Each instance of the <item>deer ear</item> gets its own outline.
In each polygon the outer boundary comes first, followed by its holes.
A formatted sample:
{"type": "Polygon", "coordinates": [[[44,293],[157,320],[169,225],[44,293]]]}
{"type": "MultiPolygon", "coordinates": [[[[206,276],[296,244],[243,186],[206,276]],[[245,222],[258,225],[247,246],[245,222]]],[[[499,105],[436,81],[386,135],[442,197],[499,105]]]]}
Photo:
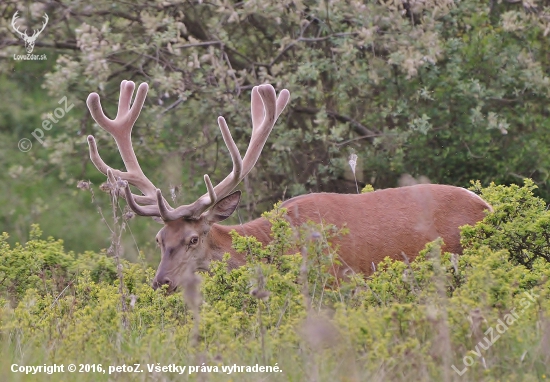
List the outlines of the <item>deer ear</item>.
{"type": "Polygon", "coordinates": [[[240,201],[241,191],[238,190],[220,200],[208,211],[207,215],[207,219],[212,223],[216,223],[224,220],[231,216],[238,206],[240,201]]]}

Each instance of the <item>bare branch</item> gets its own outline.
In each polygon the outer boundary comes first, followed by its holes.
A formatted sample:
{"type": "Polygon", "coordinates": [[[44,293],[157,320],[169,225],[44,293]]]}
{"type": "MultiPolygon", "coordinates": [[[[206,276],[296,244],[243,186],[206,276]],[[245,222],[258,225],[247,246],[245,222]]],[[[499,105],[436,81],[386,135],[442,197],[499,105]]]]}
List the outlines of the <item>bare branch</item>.
{"type": "MultiPolygon", "coordinates": [[[[345,122],[350,123],[357,133],[363,136],[372,135],[377,135],[381,133],[378,131],[374,131],[368,128],[359,122],[350,117],[343,115],[331,110],[326,111],[327,116],[331,117],[341,122],[345,122]]],[[[321,110],[319,109],[304,107],[296,107],[292,110],[299,113],[304,113],[314,115],[318,113],[321,110]]]]}

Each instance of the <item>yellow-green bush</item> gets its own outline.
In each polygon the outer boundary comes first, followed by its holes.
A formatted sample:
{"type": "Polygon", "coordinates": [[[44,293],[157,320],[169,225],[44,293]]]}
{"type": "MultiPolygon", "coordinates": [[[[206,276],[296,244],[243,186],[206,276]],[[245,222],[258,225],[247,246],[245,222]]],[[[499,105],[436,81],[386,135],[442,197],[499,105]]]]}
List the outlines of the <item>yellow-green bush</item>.
{"type": "Polygon", "coordinates": [[[537,188],[532,180],[526,179],[523,187],[515,185],[508,186],[497,186],[493,184],[482,190],[479,182],[474,183],[473,189],[478,189],[485,200],[491,204],[494,210],[485,220],[474,227],[463,229],[463,245],[476,248],[485,245],[495,250],[503,249],[507,250],[512,261],[530,268],[537,259],[541,258],[550,261],[550,214],[544,201],[533,196],[533,190],[537,188]]]}
{"type": "MultiPolygon", "coordinates": [[[[16,381],[26,376],[9,372],[11,363],[38,365],[44,363],[100,363],[104,366],[138,363],[229,365],[278,365],[284,372],[260,375],[268,380],[485,380],[546,380],[550,358],[550,264],[545,257],[549,245],[541,239],[550,233],[543,222],[546,216],[545,203],[532,195],[533,184],[528,182],[522,187],[491,186],[480,191],[496,211],[474,227],[463,227],[464,255],[440,254],[441,242],[430,243],[414,262],[383,261],[369,279],[356,276],[341,285],[327,272],[338,248],[331,247],[329,239],[346,231],[331,226],[307,225],[295,231],[284,219],[284,210],[278,207],[265,215],[272,223],[274,241],[265,248],[253,238],[234,237],[234,246],[248,256],[247,265],[229,272],[224,262],[213,263],[210,274],[201,273],[200,292],[187,291],[188,305],[181,294],[166,295],[149,287],[155,271],[144,265],[121,261],[122,290],[113,260],[104,254],[87,253],[82,255],[64,252],[61,241],[41,238],[37,226],[26,245],[8,246],[5,233],[0,241],[0,335],[3,342],[1,372],[16,381]],[[511,322],[491,346],[486,345],[490,334],[496,334],[497,324],[511,322]],[[454,370],[464,371],[463,357],[471,357],[473,363],[460,377],[454,370]],[[524,242],[524,252],[517,252],[514,242],[524,242]]],[[[88,380],[136,379],[130,374],[64,374],[60,380],[88,380]]],[[[186,379],[229,380],[257,380],[259,374],[215,374],[182,376],[186,379]]],[[[145,375],[138,379],[181,380],[179,374],[145,375]]],[[[48,377],[44,375],[28,376],[29,381],[48,377]]]]}

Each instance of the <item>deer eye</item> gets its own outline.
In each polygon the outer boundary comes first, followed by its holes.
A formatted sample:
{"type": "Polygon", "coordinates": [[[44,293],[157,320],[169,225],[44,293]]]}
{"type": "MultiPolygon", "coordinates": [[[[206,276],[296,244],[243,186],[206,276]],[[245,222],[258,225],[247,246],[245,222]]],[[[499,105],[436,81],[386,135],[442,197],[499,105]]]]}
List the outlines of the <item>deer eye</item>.
{"type": "Polygon", "coordinates": [[[199,238],[197,236],[193,236],[190,240],[189,244],[192,245],[196,245],[198,242],[199,238]]]}

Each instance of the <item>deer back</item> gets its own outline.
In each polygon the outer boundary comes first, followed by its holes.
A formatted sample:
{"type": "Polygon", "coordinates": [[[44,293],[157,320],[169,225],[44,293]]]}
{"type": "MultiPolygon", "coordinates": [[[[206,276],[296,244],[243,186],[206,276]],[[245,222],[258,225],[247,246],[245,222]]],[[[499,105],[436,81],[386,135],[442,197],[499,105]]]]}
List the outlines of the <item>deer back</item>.
{"type": "MultiPolygon", "coordinates": [[[[292,226],[298,226],[309,221],[333,224],[340,228],[345,226],[349,229],[349,233],[333,240],[333,245],[339,248],[338,253],[343,264],[336,272],[338,276],[343,276],[351,271],[368,275],[372,273],[375,266],[387,256],[396,260],[404,260],[403,253],[411,262],[425,246],[429,242],[441,237],[444,242],[443,251],[462,254],[459,226],[472,225],[484,218],[487,211],[492,211],[491,206],[474,193],[463,188],[445,185],[423,184],[406,187],[380,190],[363,194],[316,193],[299,196],[288,200],[281,205],[288,210],[287,217],[292,226]]],[[[233,229],[243,235],[253,235],[266,244],[270,239],[270,225],[265,218],[260,218],[241,226],[219,226],[213,231],[218,233],[218,240],[232,255],[232,265],[244,264],[244,259],[229,248],[230,243],[222,236],[233,229]]]]}

